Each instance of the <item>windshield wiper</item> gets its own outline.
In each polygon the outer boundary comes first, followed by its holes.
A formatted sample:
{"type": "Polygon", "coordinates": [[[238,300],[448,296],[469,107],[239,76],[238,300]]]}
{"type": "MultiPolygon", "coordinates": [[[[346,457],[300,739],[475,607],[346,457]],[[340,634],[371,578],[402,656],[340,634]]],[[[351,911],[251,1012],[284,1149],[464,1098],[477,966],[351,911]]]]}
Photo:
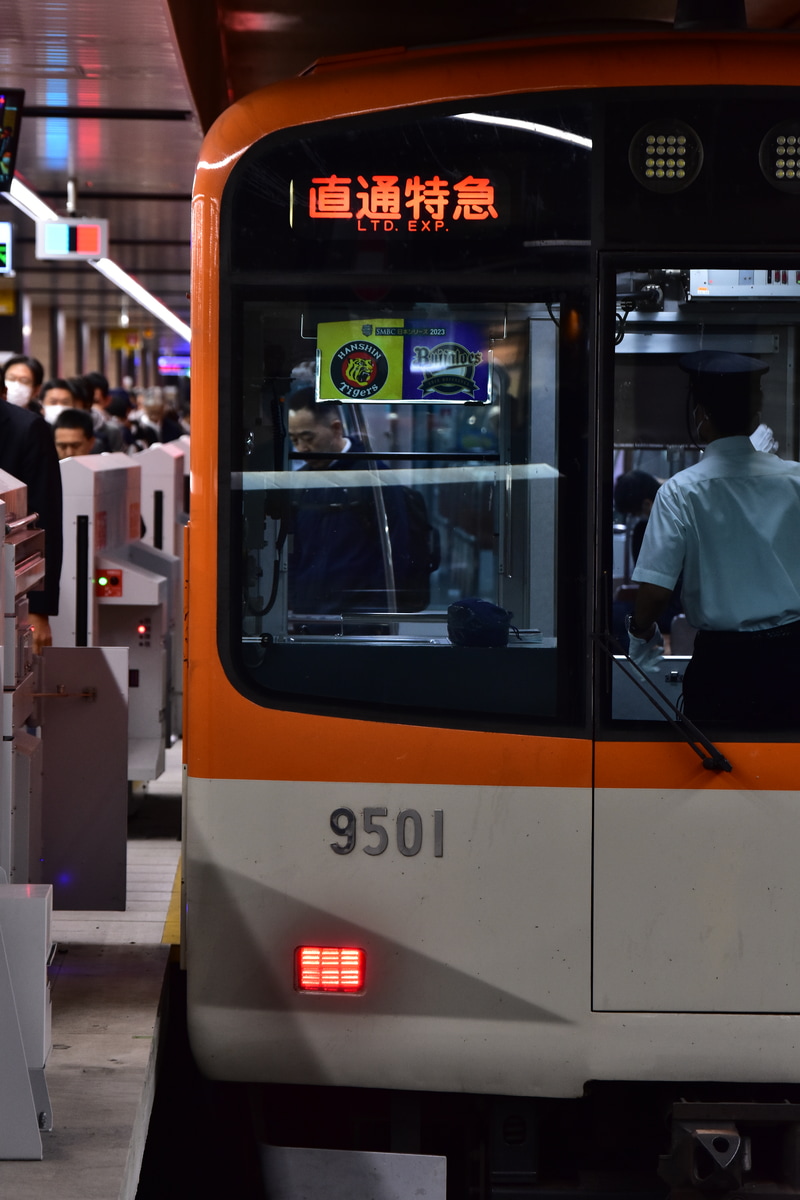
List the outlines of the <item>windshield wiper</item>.
{"type": "Polygon", "coordinates": [[[707,770],[732,772],[732,765],[729,761],[694,723],[679,710],[672,700],[659,689],[649,674],[630,658],[612,634],[592,634],[593,639],[619,668],[646,697],[653,706],[698,755],[707,770]],[[641,677],[628,670],[626,664],[630,665],[641,677]],[[649,686],[645,687],[641,680],[645,680],[649,686]],[[662,701],[665,707],[660,704],[656,696],[662,701]]]}

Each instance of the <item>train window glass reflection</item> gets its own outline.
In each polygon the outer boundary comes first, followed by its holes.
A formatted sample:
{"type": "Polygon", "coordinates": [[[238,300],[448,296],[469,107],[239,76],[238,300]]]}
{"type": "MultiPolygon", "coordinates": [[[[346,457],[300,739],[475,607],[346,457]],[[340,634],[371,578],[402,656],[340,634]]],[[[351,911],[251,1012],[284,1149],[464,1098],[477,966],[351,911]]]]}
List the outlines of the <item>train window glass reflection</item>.
{"type": "MultiPolygon", "coordinates": [[[[769,368],[761,380],[763,398],[759,425],[751,439],[756,448],[795,461],[800,455],[796,384],[797,329],[800,277],[794,265],[778,271],[758,265],[709,271],[702,263],[622,272],[616,276],[616,326],[614,363],[613,530],[613,582],[611,632],[622,647],[628,649],[625,618],[632,612],[637,586],[631,577],[647,524],[651,503],[662,482],[702,459],[703,449],[693,423],[689,402],[689,377],[681,367],[682,356],[701,350],[728,352],[757,358],[769,368]]],[[[664,640],[664,659],[651,674],[661,692],[681,708],[683,674],[691,656],[696,632],[685,614],[680,579],[659,622],[664,640]]],[[[663,720],[646,695],[616,668],[612,674],[612,715],[621,720],[645,721],[663,720]]]]}
{"type": "Polygon", "coordinates": [[[558,714],[557,642],[558,578],[558,375],[559,309],[551,304],[417,306],[401,317],[368,317],[328,304],[322,311],[254,301],[243,306],[241,418],[232,487],[234,527],[238,521],[242,568],[241,640],[248,669],[259,681],[279,690],[354,691],[366,685],[349,682],[341,652],[361,650],[361,670],[383,674],[380,690],[402,703],[424,704],[444,680],[439,704],[466,701],[466,707],[485,708],[487,680],[501,711],[558,714]],[[508,645],[502,658],[476,660],[475,695],[464,697],[464,663],[437,665],[434,683],[410,663],[387,683],[387,663],[371,665],[367,651],[392,647],[413,651],[451,649],[447,608],[465,598],[485,600],[508,613],[508,645]],[[276,339],[291,370],[277,377],[265,366],[276,339]],[[313,664],[333,652],[339,655],[334,675],[313,664]],[[521,658],[537,653],[537,671],[521,658]]]}
{"type": "Polygon", "coordinates": [[[592,104],[583,94],[496,97],[476,115],[448,103],[311,125],[264,137],[243,154],[227,182],[221,206],[220,546],[229,558],[220,575],[220,645],[230,676],[265,703],[329,711],[334,704],[356,706],[368,716],[436,722],[470,712],[469,723],[499,722],[530,730],[530,717],[561,728],[586,730],[585,633],[561,639],[559,629],[583,630],[586,596],[586,473],[589,379],[592,104]],[[453,646],[448,638],[447,609],[465,598],[495,605],[516,629],[505,648],[453,646]],[[311,389],[312,405],[301,404],[303,387],[311,389]]]}

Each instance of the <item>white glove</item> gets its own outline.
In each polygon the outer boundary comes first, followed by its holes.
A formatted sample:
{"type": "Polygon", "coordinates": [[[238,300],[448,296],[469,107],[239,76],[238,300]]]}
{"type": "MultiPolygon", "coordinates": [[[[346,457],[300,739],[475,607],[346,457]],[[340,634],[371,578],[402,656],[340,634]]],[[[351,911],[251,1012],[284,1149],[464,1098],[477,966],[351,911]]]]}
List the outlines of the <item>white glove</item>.
{"type": "Polygon", "coordinates": [[[778,449],[778,443],[774,437],[773,430],[765,424],[761,423],[750,437],[751,442],[756,450],[771,453],[776,453],[778,449]]]}
{"type": "Polygon", "coordinates": [[[663,639],[658,625],[654,622],[648,638],[642,638],[635,636],[631,632],[631,616],[626,619],[626,626],[629,636],[629,657],[642,671],[651,676],[656,676],[664,669],[663,639]]]}

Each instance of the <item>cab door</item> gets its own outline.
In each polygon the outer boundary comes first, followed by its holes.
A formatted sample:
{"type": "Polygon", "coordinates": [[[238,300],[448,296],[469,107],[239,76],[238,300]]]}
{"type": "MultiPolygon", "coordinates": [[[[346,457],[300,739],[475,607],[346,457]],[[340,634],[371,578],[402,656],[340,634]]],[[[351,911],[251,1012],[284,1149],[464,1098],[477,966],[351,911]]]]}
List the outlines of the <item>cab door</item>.
{"type": "Polygon", "coordinates": [[[613,314],[605,333],[603,377],[608,402],[601,451],[607,496],[617,496],[617,507],[601,513],[601,622],[606,651],[600,651],[594,819],[593,1007],[600,1011],[725,1012],[797,1012],[800,980],[800,941],[796,919],[800,898],[795,849],[800,828],[800,757],[794,733],[784,730],[769,735],[704,729],[712,748],[685,740],[669,719],[672,704],[680,708],[683,676],[694,638],[677,597],[664,626],[665,658],[653,691],[625,660],[624,616],[631,609],[635,587],[631,575],[646,507],[622,502],[620,480],[634,470],[661,482],[699,459],[702,451],[687,420],[687,377],[680,367],[681,355],[701,349],[729,350],[758,357],[768,364],[761,424],[753,436],[757,448],[794,460],[799,456],[795,371],[800,303],[800,274],[793,260],[779,270],[762,262],[669,258],[613,262],[604,277],[605,311],[613,314]],[[731,771],[710,769],[704,759],[716,748],[730,762],[731,771]]]}

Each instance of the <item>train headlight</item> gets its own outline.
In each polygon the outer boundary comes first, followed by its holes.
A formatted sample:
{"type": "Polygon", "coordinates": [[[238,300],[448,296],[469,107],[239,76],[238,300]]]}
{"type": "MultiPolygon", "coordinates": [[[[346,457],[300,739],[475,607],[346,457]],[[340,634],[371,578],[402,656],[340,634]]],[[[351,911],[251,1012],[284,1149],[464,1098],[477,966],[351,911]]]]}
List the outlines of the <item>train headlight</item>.
{"type": "Polygon", "coordinates": [[[334,947],[302,946],[297,948],[295,955],[295,982],[297,990],[305,992],[344,993],[355,993],[363,990],[365,978],[365,954],[364,950],[348,947],[334,947]]]}
{"type": "Polygon", "coordinates": [[[759,150],[759,164],[763,175],[772,186],[780,190],[795,193],[800,192],[800,121],[792,120],[783,122],[773,127],[762,140],[759,150]]]}
{"type": "Polygon", "coordinates": [[[700,138],[692,128],[684,123],[672,118],[652,122],[642,127],[631,140],[628,157],[631,171],[640,184],[650,190],[662,193],[675,193],[689,186],[699,174],[703,161],[703,147],[700,138]]]}

